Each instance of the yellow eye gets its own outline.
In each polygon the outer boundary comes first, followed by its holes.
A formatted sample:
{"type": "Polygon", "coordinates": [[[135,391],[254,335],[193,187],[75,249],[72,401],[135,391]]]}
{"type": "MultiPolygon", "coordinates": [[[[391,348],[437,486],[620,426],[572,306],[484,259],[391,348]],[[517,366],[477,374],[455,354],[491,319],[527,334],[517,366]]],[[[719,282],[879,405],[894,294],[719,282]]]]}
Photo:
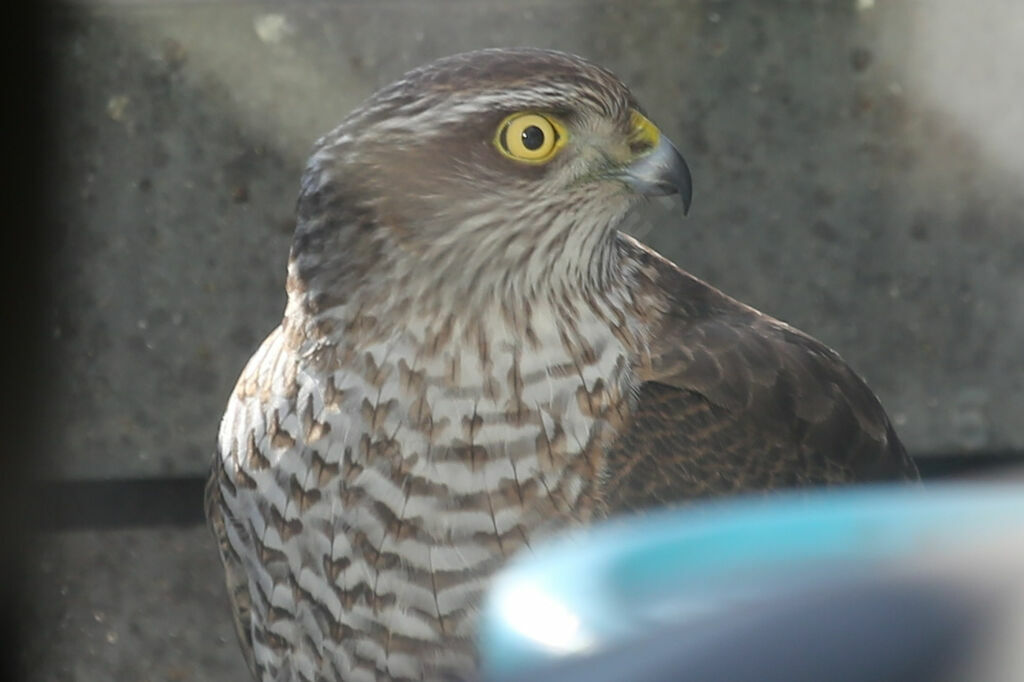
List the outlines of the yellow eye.
{"type": "Polygon", "coordinates": [[[566,132],[563,126],[551,117],[534,113],[516,113],[504,119],[498,128],[495,143],[499,150],[508,157],[518,161],[540,164],[549,161],[566,142],[566,132]]]}

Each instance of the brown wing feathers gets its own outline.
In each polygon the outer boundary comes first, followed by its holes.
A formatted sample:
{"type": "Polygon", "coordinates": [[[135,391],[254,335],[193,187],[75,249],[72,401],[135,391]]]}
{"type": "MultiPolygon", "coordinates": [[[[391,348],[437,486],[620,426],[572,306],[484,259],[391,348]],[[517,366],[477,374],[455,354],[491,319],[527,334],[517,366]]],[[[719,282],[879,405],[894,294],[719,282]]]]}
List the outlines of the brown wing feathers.
{"type": "Polygon", "coordinates": [[[627,244],[644,265],[650,285],[661,289],[668,303],[652,340],[651,356],[638,364],[638,376],[644,380],[631,424],[609,454],[609,473],[605,498],[611,510],[647,506],[690,498],[749,490],[918,476],[874,394],[838,355],[819,342],[720,293],[632,240],[627,244]]]}

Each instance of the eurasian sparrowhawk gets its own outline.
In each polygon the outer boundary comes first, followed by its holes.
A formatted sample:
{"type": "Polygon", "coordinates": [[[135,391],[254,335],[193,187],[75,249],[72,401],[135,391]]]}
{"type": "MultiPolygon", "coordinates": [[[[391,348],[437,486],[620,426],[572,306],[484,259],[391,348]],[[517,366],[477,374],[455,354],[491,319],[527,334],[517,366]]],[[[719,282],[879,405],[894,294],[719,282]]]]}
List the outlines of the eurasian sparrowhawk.
{"type": "Polygon", "coordinates": [[[683,159],[615,75],[576,56],[532,49],[480,51],[446,58],[411,72],[377,93],[318,142],[303,177],[287,277],[288,302],[283,320],[249,361],[227,405],[207,500],[208,517],[220,545],[242,645],[254,675],[261,680],[418,680],[473,673],[474,614],[489,578],[509,556],[549,534],[625,511],[713,495],[785,487],[917,476],[876,397],[837,354],[809,336],[728,297],[616,229],[642,197],[678,192],[689,205],[691,176],[683,159]]]}

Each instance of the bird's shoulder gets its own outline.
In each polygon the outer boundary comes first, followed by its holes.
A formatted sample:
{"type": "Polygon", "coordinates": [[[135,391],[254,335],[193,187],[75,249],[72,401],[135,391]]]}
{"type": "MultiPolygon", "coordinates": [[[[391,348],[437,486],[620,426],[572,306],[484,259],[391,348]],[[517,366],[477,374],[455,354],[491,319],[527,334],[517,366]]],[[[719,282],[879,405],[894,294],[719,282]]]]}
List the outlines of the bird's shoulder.
{"type": "Polygon", "coordinates": [[[282,325],[269,334],[248,361],[235,384],[221,422],[216,452],[206,488],[205,505],[208,524],[218,544],[237,633],[247,664],[256,676],[253,635],[263,624],[254,623],[254,599],[260,597],[252,590],[257,589],[246,569],[254,556],[272,556],[276,550],[265,545],[253,529],[269,524],[280,526],[278,532],[283,537],[288,523],[280,513],[264,513],[263,508],[270,498],[269,489],[276,487],[281,472],[275,462],[295,460],[288,453],[303,448],[291,433],[295,433],[299,353],[282,325]],[[263,520],[253,524],[257,515],[263,520]]]}
{"type": "Polygon", "coordinates": [[[881,406],[865,383],[834,350],[807,334],[730,297],[641,244],[633,242],[636,258],[643,263],[643,284],[656,291],[662,303],[653,322],[649,346],[640,359],[637,371],[639,378],[699,392],[718,406],[735,411],[753,407],[766,408],[758,403],[784,400],[794,416],[812,422],[822,419],[837,400],[849,402],[864,429],[877,436],[885,431],[881,406]]]}
{"type": "Polygon", "coordinates": [[[648,346],[635,359],[635,373],[641,384],[631,423],[613,450],[612,460],[656,451],[666,461],[674,457],[691,472],[698,488],[708,494],[733,490],[896,477],[913,478],[917,474],[880,403],[865,382],[835,351],[808,335],[722,293],[631,238],[621,241],[638,269],[638,286],[660,301],[650,329],[648,346]],[[706,462],[709,479],[693,473],[698,461],[706,462]]]}
{"type": "MultiPolygon", "coordinates": [[[[221,421],[212,477],[220,482],[226,497],[237,498],[236,489],[255,490],[260,487],[263,477],[272,475],[269,471],[284,462],[289,464],[294,458],[288,453],[304,449],[307,432],[313,425],[313,417],[303,420],[301,382],[309,376],[304,372],[298,341],[284,323],[270,333],[249,359],[235,384],[221,421]]],[[[311,397],[306,395],[305,403],[311,403],[311,397]]]]}

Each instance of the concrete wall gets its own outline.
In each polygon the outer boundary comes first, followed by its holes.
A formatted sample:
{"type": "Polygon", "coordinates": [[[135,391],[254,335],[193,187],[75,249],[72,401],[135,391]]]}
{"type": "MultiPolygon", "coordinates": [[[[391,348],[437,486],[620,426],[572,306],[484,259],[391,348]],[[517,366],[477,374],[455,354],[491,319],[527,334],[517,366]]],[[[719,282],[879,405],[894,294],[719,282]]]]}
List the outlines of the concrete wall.
{"type": "MultiPolygon", "coordinates": [[[[677,207],[653,206],[633,225],[643,238],[684,267],[732,294],[817,336],[843,354],[877,391],[914,454],[1024,449],[1024,12],[1013,0],[802,1],[620,0],[549,2],[526,0],[286,2],[140,0],[64,5],[52,11],[49,47],[60,76],[54,95],[59,114],[52,178],[59,224],[52,237],[59,254],[57,294],[49,313],[61,389],[50,407],[64,428],[54,435],[52,474],[72,478],[195,475],[206,471],[226,397],[248,356],[280,318],[284,302],[283,279],[299,176],[310,144],[371,92],[412,67],[444,54],[485,46],[525,44],[579,52],[617,71],[688,159],[695,178],[694,209],[683,221],[677,207]]],[[[241,665],[221,598],[213,545],[199,529],[55,536],[43,584],[56,598],[45,614],[52,657],[38,667],[38,679],[93,680],[121,669],[125,679],[241,679],[241,665]]]]}

